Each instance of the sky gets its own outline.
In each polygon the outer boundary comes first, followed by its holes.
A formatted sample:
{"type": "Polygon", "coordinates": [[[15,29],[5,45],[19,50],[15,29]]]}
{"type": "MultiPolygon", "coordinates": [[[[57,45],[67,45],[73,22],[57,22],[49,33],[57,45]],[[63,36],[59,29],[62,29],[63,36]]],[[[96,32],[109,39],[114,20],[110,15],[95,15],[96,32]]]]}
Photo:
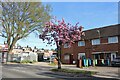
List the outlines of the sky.
{"type": "MultiPolygon", "coordinates": [[[[85,31],[86,30],[96,28],[112,25],[117,24],[118,22],[118,3],[116,2],[45,2],[42,4],[50,4],[52,8],[51,16],[52,15],[57,17],[57,19],[61,19],[64,18],[66,22],[68,22],[74,25],[78,22],[79,22],[79,25],[83,26],[85,31]]],[[[38,36],[33,33],[28,36],[28,37],[17,42],[18,43],[22,46],[26,46],[28,45],[32,47],[33,48],[35,46],[39,48],[51,49],[55,49],[56,47],[54,44],[53,46],[47,45],[46,47],[46,43],[42,43],[44,42],[38,38],[38,36]]],[[[2,45],[4,41],[5,40],[0,37],[0,42],[2,45]]]]}
{"type": "Polygon", "coordinates": [[[5,2],[40,2],[38,1],[47,2],[119,2],[119,0],[0,0],[0,1],[5,2]]]}

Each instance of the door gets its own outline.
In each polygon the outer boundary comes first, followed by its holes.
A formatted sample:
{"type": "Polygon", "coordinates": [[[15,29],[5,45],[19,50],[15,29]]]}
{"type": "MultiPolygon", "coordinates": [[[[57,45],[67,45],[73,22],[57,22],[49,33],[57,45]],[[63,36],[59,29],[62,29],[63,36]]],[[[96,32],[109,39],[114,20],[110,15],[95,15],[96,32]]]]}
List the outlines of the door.
{"type": "Polygon", "coordinates": [[[73,54],[70,54],[70,64],[73,64],[73,54]]]}
{"type": "Polygon", "coordinates": [[[64,57],[65,63],[70,64],[70,54],[65,54],[64,57]]]}
{"type": "Polygon", "coordinates": [[[116,53],[111,53],[111,60],[112,62],[115,57],[116,59],[116,53]]]}
{"type": "Polygon", "coordinates": [[[38,56],[38,62],[43,61],[44,61],[43,57],[44,53],[39,53],[38,56]]]}

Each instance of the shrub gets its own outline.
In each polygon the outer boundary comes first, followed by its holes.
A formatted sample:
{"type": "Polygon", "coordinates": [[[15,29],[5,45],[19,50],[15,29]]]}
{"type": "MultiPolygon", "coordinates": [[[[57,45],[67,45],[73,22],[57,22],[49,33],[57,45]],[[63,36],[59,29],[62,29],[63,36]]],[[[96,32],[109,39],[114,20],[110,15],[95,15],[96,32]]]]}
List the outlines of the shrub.
{"type": "Polygon", "coordinates": [[[9,62],[17,63],[20,63],[20,61],[14,60],[9,62]]]}
{"type": "Polygon", "coordinates": [[[24,60],[20,61],[20,63],[30,63],[30,61],[28,60],[24,60]]]}
{"type": "Polygon", "coordinates": [[[33,60],[34,61],[27,60],[23,60],[19,62],[22,63],[35,63],[37,61],[33,60]]]}

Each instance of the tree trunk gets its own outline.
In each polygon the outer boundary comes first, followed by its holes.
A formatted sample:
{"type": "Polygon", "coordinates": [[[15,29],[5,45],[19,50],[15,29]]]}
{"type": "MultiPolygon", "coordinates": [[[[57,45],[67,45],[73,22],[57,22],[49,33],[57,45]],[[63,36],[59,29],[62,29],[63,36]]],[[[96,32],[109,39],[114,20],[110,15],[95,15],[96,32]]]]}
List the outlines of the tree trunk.
{"type": "Polygon", "coordinates": [[[61,46],[57,46],[58,59],[58,69],[61,69],[61,50],[62,42],[60,40],[59,45],[61,46]]]}
{"type": "Polygon", "coordinates": [[[7,63],[9,60],[8,61],[9,58],[9,54],[11,54],[12,50],[13,49],[9,50],[8,51],[6,58],[6,65],[7,63]]]}
{"type": "Polygon", "coordinates": [[[58,52],[57,50],[58,56],[58,69],[61,69],[61,62],[60,53],[61,55],[60,51],[60,47],[58,47],[58,52]]]}
{"type": "Polygon", "coordinates": [[[13,47],[16,43],[18,41],[18,37],[17,36],[13,39],[12,43],[8,45],[8,51],[6,59],[6,65],[8,61],[8,57],[10,53],[11,55],[13,48],[13,47]]]}

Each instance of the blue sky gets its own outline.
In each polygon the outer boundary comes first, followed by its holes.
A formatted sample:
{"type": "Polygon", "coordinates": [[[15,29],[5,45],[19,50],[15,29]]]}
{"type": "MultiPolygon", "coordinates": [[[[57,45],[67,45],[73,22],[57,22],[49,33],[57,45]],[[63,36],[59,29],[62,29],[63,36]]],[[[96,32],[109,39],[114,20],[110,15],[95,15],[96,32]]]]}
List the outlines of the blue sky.
{"type": "MultiPolygon", "coordinates": [[[[41,0],[42,2],[119,2],[119,0],[41,0]]],[[[33,0],[33,1],[39,1],[39,0],[33,0]]],[[[32,1],[32,0],[31,0],[32,1]]]]}
{"type": "MultiPolygon", "coordinates": [[[[116,2],[52,2],[48,3],[48,2],[46,3],[50,4],[53,9],[51,14],[57,17],[57,19],[61,19],[64,18],[66,22],[68,22],[74,25],[75,25],[75,23],[79,22],[80,24],[78,25],[82,25],[84,28],[84,30],[91,29],[95,28],[102,27],[110,25],[117,24],[118,22],[118,3],[116,2]]],[[[32,47],[37,46],[38,48],[42,48],[49,49],[53,48],[53,49],[57,47],[55,46],[50,46],[48,45],[47,47],[45,43],[43,44],[42,40],[39,39],[37,35],[36,37],[35,34],[31,34],[25,39],[23,39],[17,42],[21,45],[24,46],[28,45],[32,47]]],[[[3,40],[5,39],[0,38],[0,43],[3,43],[3,40]]]]}

